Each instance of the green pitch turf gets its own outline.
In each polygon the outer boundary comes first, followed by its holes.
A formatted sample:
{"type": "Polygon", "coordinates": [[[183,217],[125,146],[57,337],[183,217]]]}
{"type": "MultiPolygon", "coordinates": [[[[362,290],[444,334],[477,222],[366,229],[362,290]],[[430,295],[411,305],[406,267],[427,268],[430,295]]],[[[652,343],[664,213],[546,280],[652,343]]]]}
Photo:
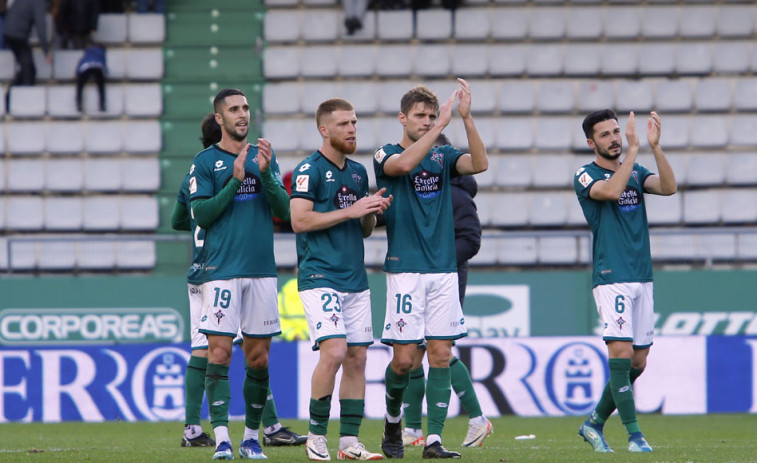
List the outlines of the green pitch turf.
{"type": "MultiPolygon", "coordinates": [[[[449,419],[443,437],[448,449],[461,451],[462,459],[477,463],[556,462],[655,462],[664,463],[709,462],[757,462],[757,415],[732,414],[679,416],[640,415],[641,427],[654,450],[652,454],[631,454],[627,451],[625,433],[617,417],[611,418],[605,429],[606,437],[615,454],[596,454],[576,433],[583,419],[579,417],[555,418],[532,418],[510,417],[492,419],[495,433],[486,440],[483,448],[461,449],[460,444],[467,430],[467,418],[449,419]],[[515,440],[516,435],[536,435],[532,440],[515,440]]],[[[0,462],[211,462],[212,448],[183,448],[179,447],[183,426],[175,422],[145,423],[108,422],[102,423],[22,424],[0,424],[0,462]]],[[[271,462],[307,462],[303,447],[263,447],[271,462]]],[[[371,450],[378,453],[382,430],[382,421],[366,419],[361,430],[361,441],[371,450]]],[[[332,459],[336,461],[336,448],[338,444],[338,422],[332,421],[328,438],[332,459]]],[[[235,453],[243,431],[243,422],[232,422],[230,427],[235,453]]],[[[403,461],[421,461],[421,448],[408,448],[403,461]]],[[[284,421],[300,434],[307,431],[307,421],[284,421]]],[[[209,430],[209,425],[204,423],[205,431],[209,430]]]]}

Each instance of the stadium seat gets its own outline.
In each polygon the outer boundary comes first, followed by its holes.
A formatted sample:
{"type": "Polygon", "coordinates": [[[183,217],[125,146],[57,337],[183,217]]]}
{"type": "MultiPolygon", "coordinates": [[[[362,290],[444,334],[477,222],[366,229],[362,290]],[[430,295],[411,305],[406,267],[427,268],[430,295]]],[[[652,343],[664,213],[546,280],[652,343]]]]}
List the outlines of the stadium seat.
{"type": "Polygon", "coordinates": [[[55,79],[63,81],[72,81],[76,79],[76,71],[78,63],[82,55],[82,50],[58,50],[54,53],[54,57],[52,67],[52,75],[55,79]]]}
{"type": "Polygon", "coordinates": [[[491,226],[491,217],[492,203],[496,201],[497,193],[492,193],[480,190],[479,191],[474,199],[477,207],[477,214],[482,228],[485,229],[491,226]]]}
{"type": "MultiPolygon", "coordinates": [[[[15,58],[10,50],[0,50],[0,81],[12,81],[15,75],[15,58]]],[[[3,111],[6,108],[2,108],[3,111]]]]}
{"type": "Polygon", "coordinates": [[[537,262],[538,255],[537,238],[528,236],[518,237],[506,237],[500,238],[499,247],[498,262],[502,265],[531,265],[537,262]]]}
{"type": "MultiPolygon", "coordinates": [[[[297,121],[298,127],[297,132],[299,135],[298,149],[308,154],[320,148],[323,142],[322,137],[318,131],[313,119],[307,118],[309,119],[301,119],[297,121]]],[[[367,148],[364,144],[362,148],[367,148]]]]}
{"type": "Polygon", "coordinates": [[[80,270],[110,270],[116,267],[116,241],[85,240],[80,243],[77,259],[77,265],[80,270]]]}
{"type": "Polygon", "coordinates": [[[276,47],[267,47],[264,51],[263,63],[264,69],[264,76],[268,79],[272,79],[293,78],[297,77],[300,71],[300,49],[297,47],[291,47],[280,46],[276,47]]]}
{"type": "Polygon", "coordinates": [[[573,227],[586,227],[587,223],[580,204],[574,191],[564,192],[567,208],[567,212],[566,225],[573,227]]]}
{"type": "Polygon", "coordinates": [[[338,61],[338,71],[340,76],[347,77],[368,77],[372,76],[376,73],[382,72],[383,64],[377,63],[376,58],[378,51],[378,47],[371,45],[360,45],[343,46],[338,61]]]}
{"type": "MultiPolygon", "coordinates": [[[[451,49],[451,73],[455,76],[463,76],[467,79],[474,76],[484,76],[488,73],[489,65],[488,48],[479,44],[455,44],[451,49]]],[[[477,97],[477,103],[482,102],[477,97]]]]}
{"type": "Polygon", "coordinates": [[[569,76],[595,76],[600,73],[602,60],[601,56],[602,52],[601,46],[596,44],[568,44],[565,49],[564,73],[569,76]]]}
{"type": "Polygon", "coordinates": [[[489,65],[489,72],[492,77],[509,76],[515,76],[519,77],[526,71],[526,61],[528,50],[525,45],[495,44],[488,45],[489,65]]]}
{"type": "Polygon", "coordinates": [[[680,43],[677,48],[676,53],[676,72],[680,75],[706,75],[710,73],[712,69],[712,60],[713,46],[709,43],[680,43]]]}
{"type": "MultiPolygon", "coordinates": [[[[47,62],[46,58],[41,49],[34,47],[32,52],[33,59],[36,70],[36,77],[37,81],[43,81],[51,79],[53,75],[53,64],[47,62]]],[[[56,53],[54,52],[53,63],[56,58],[56,53]]],[[[72,79],[74,76],[68,76],[68,79],[72,79]]]]}
{"type": "Polygon", "coordinates": [[[162,48],[130,48],[126,56],[126,76],[131,80],[137,80],[158,81],[163,77],[164,63],[162,48]]]}
{"type": "MultiPolygon", "coordinates": [[[[7,239],[0,237],[0,270],[8,270],[8,250],[7,239]]],[[[0,214],[2,213],[4,208],[2,199],[0,197],[0,214]]],[[[2,218],[0,218],[0,230],[4,227],[2,218]]]]}
{"type": "MultiPolygon", "coordinates": [[[[689,145],[690,121],[688,117],[684,116],[667,116],[665,120],[665,134],[664,143],[666,148],[683,148],[689,145]]],[[[643,131],[639,129],[639,124],[637,128],[638,133],[646,133],[646,120],[641,118],[637,118],[637,123],[642,124],[643,131]]],[[[641,143],[643,147],[647,145],[646,137],[641,137],[641,143]]]]}
{"type": "Polygon", "coordinates": [[[83,230],[92,232],[113,231],[118,230],[120,225],[120,198],[117,196],[91,196],[83,199],[83,230]]]}
{"type": "Polygon", "coordinates": [[[122,178],[121,163],[120,159],[104,158],[106,159],[91,158],[86,160],[84,167],[84,186],[87,191],[92,192],[117,192],[121,190],[122,178]]]}
{"type": "Polygon", "coordinates": [[[534,131],[535,135],[534,139],[536,147],[540,150],[544,150],[563,151],[571,148],[573,143],[574,123],[572,119],[567,117],[560,117],[548,118],[542,117],[537,119],[534,131]]]}
{"type": "Polygon", "coordinates": [[[530,22],[530,18],[531,10],[527,8],[493,8],[490,15],[491,33],[493,39],[498,40],[508,40],[519,41],[528,36],[528,29],[530,22]]]}
{"type": "Polygon", "coordinates": [[[697,111],[704,112],[710,111],[715,112],[728,112],[732,106],[731,87],[731,79],[710,78],[699,80],[696,87],[695,100],[697,111]]]}
{"type": "Polygon", "coordinates": [[[84,151],[84,142],[85,138],[84,131],[84,124],[78,121],[74,122],[65,122],[55,121],[47,123],[48,131],[47,129],[46,142],[47,150],[52,154],[78,154],[84,151]]]}
{"type": "Polygon", "coordinates": [[[126,158],[122,159],[120,168],[121,174],[121,188],[127,192],[141,192],[150,193],[158,191],[160,187],[161,177],[160,179],[161,171],[160,164],[157,157],[152,157],[148,158],[126,158]]]}
{"type": "Polygon", "coordinates": [[[688,234],[653,234],[650,238],[650,250],[653,261],[687,261],[692,260],[692,257],[697,256],[699,252],[699,241],[696,235],[688,234]]]}
{"type": "Polygon", "coordinates": [[[267,119],[263,122],[262,133],[264,137],[275,142],[274,148],[277,153],[284,153],[298,150],[299,140],[298,125],[296,120],[287,118],[288,119],[267,119]]]}
{"type": "Polygon", "coordinates": [[[411,74],[416,55],[415,51],[415,47],[406,45],[383,45],[378,48],[375,56],[377,65],[375,72],[380,77],[405,78],[411,74]]]}
{"type": "Polygon", "coordinates": [[[496,205],[491,211],[491,222],[494,227],[516,227],[521,228],[528,225],[530,205],[531,193],[523,192],[509,192],[498,196],[496,200],[496,205]]]}
{"type": "Polygon", "coordinates": [[[533,176],[533,186],[536,188],[569,188],[572,184],[572,175],[575,171],[573,164],[573,156],[566,153],[558,154],[542,154],[531,156],[533,176]]]}
{"type": "Polygon", "coordinates": [[[728,158],[727,179],[728,185],[740,186],[742,185],[757,186],[757,156],[754,152],[746,153],[737,153],[728,153],[727,160],[728,158]]]}
{"type": "Polygon", "coordinates": [[[640,45],[639,58],[639,73],[644,76],[663,75],[668,75],[674,72],[676,64],[676,45],[665,42],[659,42],[655,43],[645,43],[640,45]]]}
{"type": "Polygon", "coordinates": [[[743,233],[737,235],[737,257],[741,259],[750,260],[757,258],[757,234],[743,233]]]}
{"type": "Polygon", "coordinates": [[[268,43],[289,42],[296,42],[300,37],[300,30],[301,12],[295,9],[279,9],[275,10],[269,10],[266,14],[264,24],[264,38],[268,43]]]}
{"type": "Polygon", "coordinates": [[[37,264],[39,270],[46,271],[69,271],[75,268],[77,252],[77,246],[75,242],[71,241],[51,241],[43,240],[38,243],[39,250],[37,264]]]}
{"type": "MultiPolygon", "coordinates": [[[[335,9],[307,9],[302,12],[300,23],[300,36],[306,43],[319,42],[332,42],[336,40],[342,22],[340,11],[335,9]]],[[[291,24],[285,27],[292,27],[291,24]]]]}
{"type": "Polygon", "coordinates": [[[478,266],[492,266],[497,264],[498,258],[500,236],[491,236],[483,235],[481,241],[481,245],[477,254],[473,258],[469,260],[469,265],[478,266]]]}
{"type": "Polygon", "coordinates": [[[30,159],[9,159],[6,164],[7,182],[7,187],[10,192],[14,192],[37,193],[42,191],[44,187],[44,161],[41,159],[28,160],[30,159]]]}
{"type": "Polygon", "coordinates": [[[406,9],[401,10],[378,10],[377,25],[378,39],[381,41],[407,41],[412,39],[414,28],[413,14],[412,10],[406,9]]]}
{"type": "Polygon", "coordinates": [[[123,196],[120,201],[120,229],[126,231],[153,231],[158,228],[159,220],[158,200],[153,196],[123,196]]]}
{"type": "Polygon", "coordinates": [[[529,117],[519,118],[505,118],[501,117],[497,119],[496,142],[498,149],[505,151],[525,151],[529,150],[533,147],[534,139],[533,131],[534,123],[529,117]]]}
{"type": "MultiPolygon", "coordinates": [[[[564,226],[567,220],[567,205],[565,201],[565,196],[560,192],[531,192],[528,204],[528,223],[533,226],[538,227],[560,227],[564,226]]],[[[537,181],[540,177],[536,175],[533,180],[537,181]]]]}
{"type": "Polygon", "coordinates": [[[77,157],[72,159],[50,159],[45,162],[44,179],[45,177],[45,188],[50,191],[63,193],[70,192],[68,193],[78,192],[84,188],[84,173],[82,160],[77,157]]]}
{"type": "Polygon", "coordinates": [[[263,88],[263,110],[264,114],[276,115],[281,114],[298,114],[301,110],[301,85],[297,82],[282,82],[280,83],[266,83],[263,88]]]}
{"type": "Polygon", "coordinates": [[[329,98],[332,98],[340,94],[339,83],[333,80],[328,80],[322,81],[308,81],[303,84],[301,96],[302,112],[308,115],[314,115],[319,104],[329,98]]]}
{"type": "Polygon", "coordinates": [[[754,8],[748,5],[727,5],[721,4],[718,9],[717,20],[717,34],[721,37],[726,37],[730,38],[737,37],[747,37],[751,35],[754,29],[754,23],[755,17],[754,8]]]}
{"type": "Polygon", "coordinates": [[[129,13],[128,17],[129,37],[129,42],[134,45],[155,44],[162,44],[166,37],[166,23],[165,16],[161,13],[129,13]]]}
{"type": "Polygon", "coordinates": [[[601,71],[604,76],[624,76],[633,75],[637,73],[639,69],[639,47],[635,44],[627,44],[604,44],[601,50],[601,71]]]}
{"type": "Polygon", "coordinates": [[[421,44],[416,47],[414,67],[412,74],[425,78],[438,78],[445,77],[450,73],[451,65],[450,47],[445,44],[421,44]]]}
{"type": "Polygon", "coordinates": [[[693,93],[692,80],[684,79],[669,80],[665,79],[658,82],[655,89],[655,108],[662,113],[679,112],[689,112],[693,106],[693,93]]]}
{"type": "Polygon", "coordinates": [[[85,147],[87,152],[102,154],[116,153],[123,150],[124,134],[123,128],[121,122],[98,122],[88,121],[86,130],[85,147]]]}
{"type": "Polygon", "coordinates": [[[37,260],[38,248],[37,243],[29,241],[16,241],[11,243],[9,251],[10,251],[9,259],[10,263],[9,267],[14,271],[27,271],[35,269],[37,266],[37,260]]]}
{"type": "Polygon", "coordinates": [[[447,9],[420,9],[416,11],[416,38],[420,40],[445,40],[452,37],[452,11],[447,9]]]}
{"type": "Polygon", "coordinates": [[[350,35],[343,23],[340,27],[340,39],[346,42],[370,42],[375,40],[377,35],[377,15],[375,11],[367,11],[363,17],[362,21],[363,27],[360,29],[355,31],[350,35]]]}
{"type": "Polygon", "coordinates": [[[291,234],[284,234],[278,233],[274,235],[274,254],[276,257],[276,263],[277,267],[288,267],[292,268],[297,266],[298,261],[297,256],[297,250],[296,243],[291,234]]]}
{"type": "Polygon", "coordinates": [[[529,27],[529,37],[535,40],[559,40],[565,36],[566,26],[566,16],[563,8],[556,8],[549,7],[545,8],[533,8],[531,11],[529,27]]]}
{"type": "Polygon", "coordinates": [[[660,7],[648,7],[643,9],[641,21],[643,37],[647,39],[671,39],[678,34],[679,22],[679,11],[677,7],[671,7],[664,6],[660,7]]]}
{"type": "Polygon", "coordinates": [[[575,87],[573,81],[565,80],[545,80],[538,83],[538,108],[540,113],[569,113],[573,111],[575,104],[575,87]]]}
{"type": "Polygon", "coordinates": [[[44,228],[49,231],[79,231],[82,227],[82,199],[79,197],[47,197],[44,202],[44,228]]]}
{"type": "Polygon", "coordinates": [[[153,268],[156,262],[156,247],[154,241],[146,240],[133,240],[129,241],[120,241],[117,245],[116,264],[117,268],[125,270],[145,270],[153,268]]]}
{"type": "MultiPolygon", "coordinates": [[[[0,193],[5,193],[6,181],[6,161],[0,158],[0,193]]],[[[0,231],[3,227],[2,223],[4,222],[4,218],[0,217],[0,231]]],[[[0,210],[0,216],[2,215],[2,210],[0,210]]]]}
{"type": "MultiPolygon", "coordinates": [[[[379,99],[378,103],[380,111],[390,116],[395,116],[397,115],[400,109],[400,103],[401,97],[414,85],[412,81],[385,80],[380,82],[378,89],[378,93],[379,99]]],[[[397,125],[399,124],[394,117],[394,124],[397,125]]]]}
{"type": "Polygon", "coordinates": [[[691,123],[691,143],[693,147],[702,148],[723,148],[728,144],[730,136],[728,119],[717,115],[703,116],[693,117],[691,123]]]}
{"type": "Polygon", "coordinates": [[[725,260],[730,261],[736,257],[736,236],[732,233],[715,233],[699,235],[699,244],[698,257],[707,260],[725,260]]]}
{"type": "Polygon", "coordinates": [[[604,9],[604,35],[607,39],[616,40],[620,39],[625,40],[630,40],[635,39],[641,34],[641,13],[642,9],[637,6],[631,7],[609,7],[604,9]]]}
{"type": "Polygon", "coordinates": [[[6,148],[11,154],[18,155],[41,155],[45,150],[45,140],[47,129],[47,124],[38,122],[7,122],[3,124],[6,129],[7,144],[6,148]]]}
{"type": "Polygon", "coordinates": [[[577,104],[579,112],[586,113],[597,110],[599,108],[607,108],[612,107],[614,99],[612,82],[607,81],[591,80],[580,81],[578,85],[578,91],[577,104]]]}
{"type": "Polygon", "coordinates": [[[722,193],[722,219],[725,224],[753,224],[757,222],[757,189],[749,188],[751,189],[724,189],[722,193]]]}
{"type": "Polygon", "coordinates": [[[677,194],[672,196],[664,196],[649,194],[644,194],[644,200],[649,224],[653,226],[662,225],[677,225],[681,223],[682,217],[682,203],[681,194],[677,194]]]}
{"type": "Polygon", "coordinates": [[[47,98],[47,111],[48,115],[54,118],[78,118],[80,115],[76,107],[76,91],[74,85],[52,85],[46,87],[47,91],[46,100],[47,98]]]}
{"type": "Polygon", "coordinates": [[[526,59],[526,69],[529,76],[556,76],[562,73],[563,68],[564,46],[552,44],[547,45],[541,44],[532,44],[529,49],[526,59]]]}
{"type": "Polygon", "coordinates": [[[757,78],[741,78],[736,81],[734,91],[735,95],[734,100],[734,105],[737,110],[742,111],[752,111],[757,110],[757,78]]]}
{"type": "Polygon", "coordinates": [[[757,146],[757,116],[752,114],[739,114],[731,117],[731,143],[735,146],[741,146],[752,147],[757,146]]]}
{"type": "Polygon", "coordinates": [[[489,36],[491,32],[491,25],[490,18],[493,13],[491,9],[481,8],[463,8],[455,10],[454,23],[455,27],[454,36],[457,41],[465,41],[469,40],[478,41],[485,41],[489,36]]]}
{"type": "Polygon", "coordinates": [[[578,254],[577,237],[573,236],[540,236],[538,240],[538,263],[548,265],[571,265],[578,263],[578,254]]]}
{"type": "Polygon", "coordinates": [[[130,153],[156,153],[160,152],[162,138],[160,125],[158,120],[148,120],[144,121],[128,121],[124,123],[124,150],[130,153]]]}
{"type": "Polygon", "coordinates": [[[498,108],[502,113],[530,113],[534,111],[536,107],[535,85],[531,80],[503,80],[500,84],[500,94],[498,108]]]}
{"type": "Polygon", "coordinates": [[[654,107],[654,95],[653,86],[649,80],[623,80],[617,82],[615,105],[615,109],[620,112],[634,111],[638,113],[651,111],[654,107]]]}
{"type": "MultiPolygon", "coordinates": [[[[475,94],[474,96],[476,103],[472,105],[471,111],[475,114],[490,115],[496,112],[498,107],[499,95],[499,85],[494,79],[477,79],[475,80],[470,80],[469,83],[475,94]]],[[[455,73],[453,71],[453,75],[460,75],[455,73]]],[[[456,82],[452,85],[457,85],[456,82]]]]}
{"type": "Polygon", "coordinates": [[[706,38],[713,37],[716,32],[717,8],[711,7],[688,6],[680,9],[680,35],[684,38],[706,38]]]}
{"type": "Polygon", "coordinates": [[[43,199],[38,196],[8,196],[5,201],[5,226],[10,231],[28,232],[29,231],[38,231],[43,228],[44,218],[44,212],[43,199]]]}
{"type": "Polygon", "coordinates": [[[127,26],[127,15],[122,13],[99,13],[97,23],[97,29],[92,35],[92,40],[97,43],[101,43],[107,45],[118,44],[122,44],[126,42],[128,33],[127,26]]]}
{"type": "Polygon", "coordinates": [[[721,191],[716,189],[710,189],[706,190],[696,190],[686,191],[683,196],[683,200],[684,222],[688,225],[692,225],[717,224],[721,218],[721,191]]]}
{"type": "Polygon", "coordinates": [[[155,118],[160,117],[163,111],[163,100],[161,86],[157,83],[151,83],[149,84],[128,84],[123,87],[123,98],[126,116],[135,117],[148,117],[155,118]]]}
{"type": "Polygon", "coordinates": [[[570,39],[584,40],[589,39],[598,39],[602,34],[602,10],[598,8],[572,8],[567,10],[567,15],[566,19],[567,27],[567,37],[570,39]]]}
{"type": "Polygon", "coordinates": [[[122,79],[126,77],[127,73],[126,68],[127,70],[126,48],[112,48],[106,50],[106,57],[108,69],[108,79],[122,79]]]}
{"type": "Polygon", "coordinates": [[[46,113],[47,103],[46,96],[46,90],[44,86],[12,86],[9,90],[9,109],[8,113],[15,118],[42,118],[46,113]]]}
{"type": "MultiPolygon", "coordinates": [[[[83,94],[83,108],[87,116],[92,119],[119,118],[125,113],[124,92],[125,85],[106,85],[105,89],[106,101],[106,111],[101,111],[99,95],[95,85],[89,85],[85,87],[83,94]]],[[[162,94],[157,104],[162,105],[162,94]]],[[[154,106],[156,102],[152,102],[148,107],[154,106]]]]}
{"type": "Polygon", "coordinates": [[[749,71],[750,67],[749,64],[752,47],[752,43],[748,42],[737,41],[729,42],[717,42],[714,47],[714,52],[713,67],[715,72],[719,74],[738,74],[749,71]]]}
{"type": "Polygon", "coordinates": [[[341,96],[351,102],[355,108],[356,114],[361,115],[365,114],[371,116],[378,111],[378,88],[377,83],[370,81],[353,81],[351,80],[342,82],[341,96]]]}

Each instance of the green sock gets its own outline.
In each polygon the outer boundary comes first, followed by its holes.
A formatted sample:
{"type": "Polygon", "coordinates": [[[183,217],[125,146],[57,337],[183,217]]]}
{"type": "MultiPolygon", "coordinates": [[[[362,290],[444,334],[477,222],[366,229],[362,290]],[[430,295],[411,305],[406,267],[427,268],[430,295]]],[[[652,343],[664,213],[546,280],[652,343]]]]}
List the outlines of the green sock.
{"type": "MultiPolygon", "coordinates": [[[[600,429],[609,417],[610,417],[616,408],[615,402],[613,398],[610,386],[610,382],[608,381],[605,386],[603,393],[595,409],[591,414],[590,419],[592,423],[600,425],[600,429]]],[[[641,369],[631,368],[629,375],[631,384],[633,384],[638,377],[644,372],[641,369]]]]}
{"type": "Polygon", "coordinates": [[[230,389],[228,375],[228,371],[229,367],[218,364],[208,363],[206,372],[205,387],[208,399],[211,425],[214,428],[218,426],[228,426],[228,414],[230,398],[230,389]]]}
{"type": "Polygon", "coordinates": [[[364,414],[364,399],[340,399],[340,437],[349,436],[359,436],[359,430],[364,414]]]}
{"type": "Polygon", "coordinates": [[[185,425],[201,425],[201,411],[203,399],[205,392],[205,379],[208,362],[206,357],[191,356],[186,369],[185,378],[185,425]]]}
{"type": "Polygon", "coordinates": [[[401,416],[402,410],[402,405],[404,394],[409,382],[409,373],[404,375],[400,375],[394,372],[390,363],[387,367],[385,375],[386,393],[385,397],[387,414],[394,417],[398,417],[401,416]]]}
{"type": "Polygon", "coordinates": [[[404,414],[406,422],[405,426],[414,429],[422,429],[422,408],[423,398],[425,394],[425,373],[422,367],[409,371],[409,380],[407,388],[405,392],[403,401],[404,410],[404,414]]]}
{"type": "Polygon", "coordinates": [[[265,406],[263,410],[262,419],[262,426],[267,427],[272,426],[278,423],[279,421],[277,414],[277,410],[272,393],[269,386],[267,398],[265,406]]]}
{"type": "Polygon", "coordinates": [[[612,395],[622,422],[628,433],[636,432],[640,431],[636,417],[635,402],[630,380],[630,368],[631,360],[614,358],[609,360],[610,374],[610,384],[612,395]]]}
{"type": "Polygon", "coordinates": [[[331,395],[329,395],[319,399],[310,398],[310,418],[309,429],[310,433],[318,435],[326,435],[327,431],[331,405],[331,395]]]}
{"type": "Polygon", "coordinates": [[[430,367],[428,377],[426,391],[426,395],[428,419],[427,435],[436,434],[441,436],[448,410],[448,406],[451,392],[451,377],[450,368],[438,368],[430,367]]]}
{"type": "Polygon", "coordinates": [[[471,418],[482,416],[483,414],[473,386],[472,380],[468,368],[456,357],[454,357],[450,363],[451,379],[451,385],[461,402],[461,404],[471,418]]]}
{"type": "Polygon", "coordinates": [[[259,429],[264,408],[266,403],[269,390],[269,375],[268,368],[260,369],[254,369],[247,366],[246,373],[243,389],[243,393],[245,402],[245,426],[250,429],[259,429]]]}

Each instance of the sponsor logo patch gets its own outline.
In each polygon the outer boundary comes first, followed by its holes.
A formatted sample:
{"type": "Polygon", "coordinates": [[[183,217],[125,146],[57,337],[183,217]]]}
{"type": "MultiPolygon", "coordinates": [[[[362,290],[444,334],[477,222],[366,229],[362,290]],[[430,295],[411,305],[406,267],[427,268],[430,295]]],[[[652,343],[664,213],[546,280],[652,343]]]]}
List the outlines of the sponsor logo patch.
{"type": "Polygon", "coordinates": [[[296,178],[295,184],[296,184],[295,190],[298,192],[307,192],[309,188],[309,175],[298,175],[296,178]]]}
{"type": "Polygon", "coordinates": [[[593,181],[593,178],[587,173],[589,172],[584,172],[579,176],[578,180],[581,185],[585,188],[589,186],[593,181]]]}

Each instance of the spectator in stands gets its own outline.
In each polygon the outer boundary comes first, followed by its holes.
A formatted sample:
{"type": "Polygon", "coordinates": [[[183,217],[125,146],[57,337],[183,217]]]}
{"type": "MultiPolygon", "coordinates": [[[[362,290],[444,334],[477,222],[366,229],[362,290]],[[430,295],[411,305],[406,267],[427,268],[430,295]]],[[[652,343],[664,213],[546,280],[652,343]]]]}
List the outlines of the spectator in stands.
{"type": "Polygon", "coordinates": [[[98,0],[60,0],[55,21],[57,33],[59,34],[62,48],[84,49],[90,42],[92,33],[97,30],[99,11],[99,5],[98,0]]]}
{"type": "Polygon", "coordinates": [[[77,110],[82,113],[82,94],[85,83],[91,78],[95,80],[98,90],[100,111],[106,111],[105,80],[107,73],[106,51],[103,45],[96,44],[86,48],[78,63],[76,71],[77,77],[76,98],[77,110]]]}
{"type": "Polygon", "coordinates": [[[344,22],[348,35],[353,35],[355,32],[363,27],[362,21],[364,17],[368,4],[368,0],[343,0],[344,12],[344,22]]]}
{"type": "Polygon", "coordinates": [[[654,110],[647,122],[647,138],[656,162],[659,175],[636,163],[639,144],[634,114],[630,113],[625,132],[629,149],[621,164],[622,136],[615,112],[608,109],[590,113],[582,123],[588,146],[596,152],[594,161],[578,169],[574,176],[574,188],[593,237],[593,293],[600,318],[604,325],[603,339],[608,349],[610,378],[595,409],[579,429],[578,434],[598,452],[612,452],[603,435],[603,425],[616,409],[628,434],[628,449],[632,452],[652,452],[638,425],[632,384],[643,372],[652,343],[655,323],[649,231],[643,194],[672,195],[678,190],[674,173],[660,146],[661,120],[654,110]]]}
{"type": "Polygon", "coordinates": [[[7,9],[7,0],[0,0],[0,49],[4,49],[3,30],[3,23],[4,19],[7,9]]]}
{"type": "Polygon", "coordinates": [[[100,4],[100,12],[105,13],[125,13],[125,0],[99,0],[100,4]]]}
{"type": "Polygon", "coordinates": [[[40,44],[45,54],[45,58],[48,63],[52,63],[52,55],[47,33],[45,15],[46,17],[46,5],[45,0],[17,0],[10,3],[4,18],[3,33],[4,42],[13,53],[17,64],[19,68],[11,85],[36,85],[36,70],[33,59],[31,46],[29,40],[33,26],[36,29],[40,44]]]}
{"type": "Polygon", "coordinates": [[[165,13],[165,0],[137,0],[137,13],[146,13],[151,11],[155,13],[165,13]]]}

